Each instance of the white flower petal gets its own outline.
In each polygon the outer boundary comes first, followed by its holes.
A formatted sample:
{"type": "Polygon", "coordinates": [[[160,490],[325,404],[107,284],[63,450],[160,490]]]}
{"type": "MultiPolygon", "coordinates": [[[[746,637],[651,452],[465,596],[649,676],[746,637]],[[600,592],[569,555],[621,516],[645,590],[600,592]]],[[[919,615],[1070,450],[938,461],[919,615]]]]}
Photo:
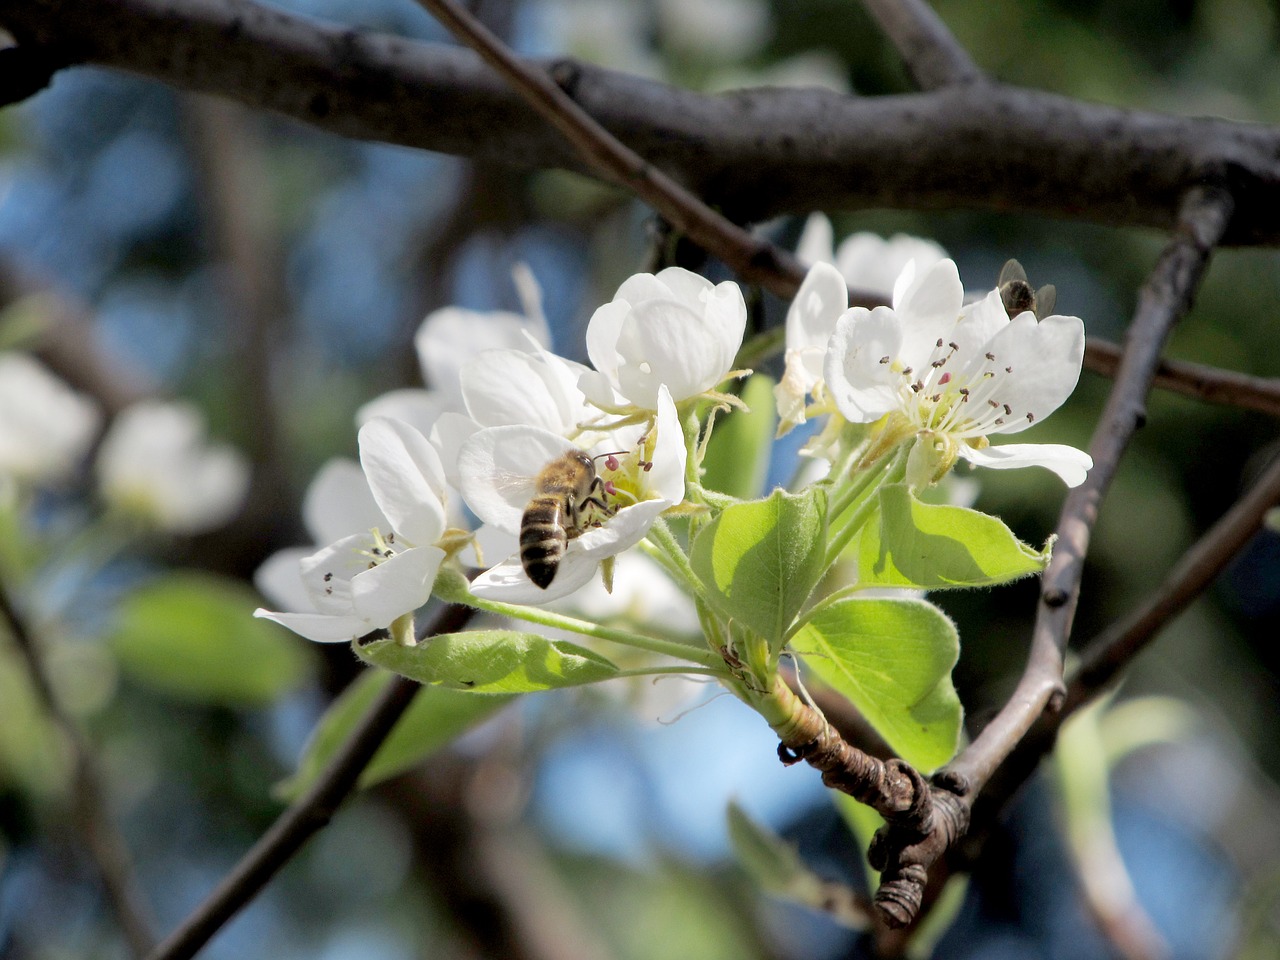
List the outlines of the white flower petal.
{"type": "Polygon", "coordinates": [[[484,350],[500,348],[534,349],[526,334],[531,334],[545,345],[545,329],[516,314],[503,312],[481,312],[450,306],[433,312],[425,318],[414,338],[424,379],[428,386],[439,391],[450,403],[460,395],[458,373],[468,361],[484,350]]]}
{"type": "Polygon", "coordinates": [[[302,512],[304,526],[314,542],[318,544],[330,543],[353,534],[367,532],[375,527],[391,529],[390,525],[378,507],[369,488],[368,482],[358,462],[348,458],[334,458],[324,464],[310,483],[303,501],[302,512]]]}
{"type": "Polygon", "coordinates": [[[786,319],[786,347],[788,352],[811,348],[824,348],[834,330],[837,319],[848,310],[848,290],[845,280],[834,266],[826,263],[816,263],[809,270],[789,308],[786,319]]]}
{"type": "MultiPolygon", "coordinates": [[[[611,381],[616,381],[618,363],[617,342],[624,322],[631,310],[631,303],[618,298],[620,291],[614,300],[597,308],[590,319],[585,337],[588,356],[594,368],[611,381]]],[[[631,283],[634,277],[626,283],[631,283]]]]}
{"type": "Polygon", "coordinates": [[[358,433],[361,462],[374,498],[396,532],[411,544],[422,546],[433,543],[440,537],[445,527],[444,501],[446,485],[444,471],[437,452],[423,435],[406,423],[378,417],[364,425],[358,433]]]}
{"type": "Polygon", "coordinates": [[[533,583],[524,572],[516,555],[477,576],[471,583],[471,593],[488,600],[534,605],[556,600],[575,592],[592,579],[599,567],[599,561],[578,552],[571,552],[563,558],[552,582],[544,590],[533,583]]]}
{"type": "Polygon", "coordinates": [[[6,476],[37,483],[61,480],[72,472],[85,454],[101,425],[102,415],[96,403],[86,396],[76,392],[37,361],[24,353],[0,352],[0,479],[6,476]]]}
{"type": "Polygon", "coordinates": [[[462,445],[482,427],[469,417],[459,413],[447,412],[440,416],[429,435],[430,442],[439,453],[448,483],[453,489],[460,489],[461,483],[457,467],[458,456],[462,445]]]}
{"type": "Polygon", "coordinates": [[[873,311],[855,307],[839,319],[829,345],[824,370],[826,386],[842,415],[852,423],[871,423],[900,405],[896,387],[900,375],[894,372],[904,342],[903,321],[892,309],[877,306],[873,311]]]}
{"type": "Polygon", "coordinates": [[[682,502],[685,494],[685,475],[687,464],[687,450],[678,414],[668,388],[664,385],[659,388],[656,408],[657,412],[654,429],[656,433],[654,450],[651,458],[653,465],[649,472],[642,475],[644,493],[672,505],[682,502]]]}
{"type": "Polygon", "coordinates": [[[831,221],[821,212],[814,212],[809,215],[796,246],[795,256],[803,264],[809,265],[821,262],[834,263],[835,257],[833,250],[834,236],[831,221]]]}
{"type": "Polygon", "coordinates": [[[305,638],[317,642],[345,642],[353,640],[373,629],[368,627],[360,619],[354,616],[339,617],[313,613],[297,613],[275,612],[260,608],[254,611],[254,616],[276,622],[305,638]]]}
{"type": "Polygon", "coordinates": [[[976,465],[996,469],[1013,469],[1032,466],[1041,466],[1054,472],[1070,487],[1075,487],[1084,481],[1088,470],[1092,468],[1093,462],[1088,454],[1071,446],[1058,444],[1008,444],[987,447],[979,450],[962,443],[956,446],[960,457],[976,465]]]}
{"type": "Polygon", "coordinates": [[[678,301],[650,299],[633,308],[620,334],[617,349],[621,362],[618,368],[617,385],[620,392],[635,405],[647,409],[656,409],[658,386],[666,384],[677,402],[697,395],[716,385],[729,370],[719,362],[721,351],[720,335],[699,314],[678,301]]]}
{"type": "Polygon", "coordinates": [[[283,609],[297,611],[311,611],[314,606],[301,574],[300,562],[314,551],[309,548],[288,548],[275,552],[258,567],[253,576],[253,582],[258,591],[273,604],[283,609]]]}
{"type": "Polygon", "coordinates": [[[570,542],[568,554],[582,554],[593,558],[597,561],[622,552],[642,540],[659,515],[670,506],[669,502],[661,500],[647,500],[623,508],[601,527],[589,529],[580,536],[570,542]]]}
{"type": "Polygon", "coordinates": [[[357,410],[355,419],[359,427],[378,416],[408,423],[425,436],[429,436],[437,420],[448,408],[448,402],[444,395],[438,391],[415,388],[406,388],[387,392],[366,403],[357,410]]]}
{"type": "Polygon", "coordinates": [[[1083,359],[1085,339],[1083,322],[1077,317],[1051,316],[1037,322],[1033,314],[1026,312],[1014,319],[988,342],[986,350],[996,357],[994,364],[1001,381],[992,399],[1011,407],[1012,413],[1001,426],[992,432],[1017,433],[1043,420],[1058,408],[1071,394],[1077,384],[1083,359]]]}
{"type": "Polygon", "coordinates": [[[522,513],[535,492],[534,479],[546,464],[567,452],[578,448],[564,437],[536,427],[511,425],[481,429],[464,443],[459,453],[458,466],[461,493],[473,512],[483,521],[518,536],[522,513]]]}
{"type": "MultiPolygon", "coordinates": [[[[901,358],[904,363],[920,370],[929,359],[938,339],[948,340],[962,311],[964,291],[954,262],[944,258],[918,274],[913,282],[900,291],[895,291],[894,310],[902,320],[904,337],[901,358]]],[[[916,265],[912,260],[913,272],[916,265]]]]}
{"type": "Polygon", "coordinates": [[[443,550],[433,546],[420,546],[403,551],[356,576],[351,581],[353,610],[356,615],[376,627],[387,627],[400,616],[418,609],[429,600],[438,569],[445,555],[443,550]]]}

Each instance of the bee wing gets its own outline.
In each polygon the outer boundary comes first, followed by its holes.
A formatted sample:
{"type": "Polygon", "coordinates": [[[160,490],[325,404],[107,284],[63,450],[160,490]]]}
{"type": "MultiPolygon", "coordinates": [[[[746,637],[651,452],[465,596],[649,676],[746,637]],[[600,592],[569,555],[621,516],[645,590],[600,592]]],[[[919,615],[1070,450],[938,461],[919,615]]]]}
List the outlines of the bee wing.
{"type": "Polygon", "coordinates": [[[1015,281],[1027,282],[1027,275],[1024,269],[1018,260],[1011,258],[1005,262],[1000,272],[997,283],[997,287],[1003,287],[1008,283],[1015,281]]]}
{"type": "Polygon", "coordinates": [[[1035,294],[1037,318],[1041,318],[1053,314],[1056,303],[1056,286],[1049,284],[1041,287],[1035,294]]]}

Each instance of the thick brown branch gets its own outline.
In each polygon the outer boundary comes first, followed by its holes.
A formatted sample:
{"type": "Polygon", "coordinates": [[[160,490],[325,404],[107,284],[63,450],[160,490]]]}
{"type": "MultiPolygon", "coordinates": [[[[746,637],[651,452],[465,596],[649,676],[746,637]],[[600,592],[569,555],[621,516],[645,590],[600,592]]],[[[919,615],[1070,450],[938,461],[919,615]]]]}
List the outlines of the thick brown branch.
{"type": "Polygon", "coordinates": [[[36,638],[14,605],[4,585],[0,583],[0,622],[12,636],[42,706],[71,748],[73,765],[72,795],[74,822],[101,876],[106,894],[131,952],[138,957],[144,956],[155,943],[151,916],[137,883],[127,847],[109,815],[102,777],[90,746],[74,720],[63,708],[52,685],[36,638]]]}
{"type": "Polygon", "coordinates": [[[793,291],[803,277],[802,266],[787,253],[754,236],[714,210],[609,133],[583,109],[539,66],[532,66],[516,58],[506,44],[453,0],[418,0],[458,38],[475,49],[549,123],[562,133],[594,172],[627,189],[662,212],[665,218],[705,249],[713,250],[733,271],[748,282],[767,283],[771,289],[793,291]]]}
{"type": "MultiPolygon", "coordinates": [[[[303,796],[285,810],[201,905],[149,955],[147,960],[184,960],[195,955],[221,927],[243,908],[292,857],[313,834],[324,828],[354,788],[360,775],[411,703],[420,688],[417,683],[396,676],[311,787],[303,796]]],[[[460,630],[471,617],[472,608],[451,605],[442,610],[427,630],[427,636],[460,630]]]]}
{"type": "Polygon", "coordinates": [[[938,15],[924,0],[864,0],[864,5],[897,49],[907,70],[918,87],[925,90],[982,81],[985,77],[966,50],[959,44],[938,15]]]}
{"type": "MultiPolygon", "coordinates": [[[[1280,207],[1280,131],[1273,127],[1125,110],[992,83],[961,86],[915,95],[858,99],[818,90],[760,89],[709,97],[605,70],[564,62],[553,69],[562,86],[584,110],[654,165],[738,221],[815,209],[981,209],[1024,212],[1104,223],[1171,228],[1182,196],[1195,182],[1225,181],[1241,201],[1224,243],[1280,243],[1280,222],[1266,212],[1280,207]]],[[[0,0],[0,22],[22,42],[60,46],[82,61],[128,70],[183,88],[219,94],[347,135],[528,166],[585,169],[569,145],[470,51],[327,26],[246,0],[0,0]]]]}

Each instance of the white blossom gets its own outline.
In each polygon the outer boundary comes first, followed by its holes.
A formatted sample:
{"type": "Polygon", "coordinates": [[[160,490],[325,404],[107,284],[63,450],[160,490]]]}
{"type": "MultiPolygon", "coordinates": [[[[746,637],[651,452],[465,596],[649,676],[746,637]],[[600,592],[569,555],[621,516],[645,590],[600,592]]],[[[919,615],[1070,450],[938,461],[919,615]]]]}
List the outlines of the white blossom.
{"type": "Polygon", "coordinates": [[[808,219],[797,244],[796,256],[804,264],[828,263],[835,266],[850,287],[888,296],[908,262],[915,261],[918,270],[923,271],[948,255],[935,241],[900,233],[886,239],[872,232],[856,232],[848,236],[835,248],[832,224],[824,214],[815,212],[808,219]]]}
{"type": "MultiPolygon", "coordinates": [[[[428,600],[445,551],[436,545],[446,530],[444,471],[434,447],[416,429],[399,421],[377,418],[364,425],[359,434],[361,465],[377,512],[369,511],[366,503],[359,507],[376,525],[345,536],[300,559],[298,569],[306,597],[295,612],[256,611],[254,615],[276,621],[308,639],[324,642],[347,641],[385,627],[418,609],[428,600]]],[[[337,492],[340,484],[334,483],[329,492],[337,492]]]]}
{"type": "Polygon", "coordinates": [[[241,508],[249,485],[249,465],[244,455],[231,446],[209,442],[204,417],[197,407],[187,402],[143,401],[126,408],[113,421],[99,451],[96,466],[101,496],[111,507],[140,518],[166,532],[187,535],[214,529],[228,522],[241,508]]]}
{"type": "Polygon", "coordinates": [[[1085,452],[1060,444],[1015,444],[988,446],[989,435],[1017,433],[1046,418],[1066,400],[1078,381],[1084,350],[1084,328],[1080,318],[1055,315],[1039,320],[1028,311],[1010,320],[997,291],[962,309],[963,290],[954,263],[944,259],[918,275],[911,263],[894,286],[893,307],[853,308],[839,318],[823,365],[826,387],[840,413],[851,423],[872,423],[886,417],[881,437],[915,437],[907,479],[925,485],[945,473],[958,457],[978,465],[1001,469],[1038,465],[1057,473],[1069,487],[1082,483],[1093,461],[1085,452]]]}
{"type": "Polygon", "coordinates": [[[710,391],[729,376],[745,330],[746,307],[738,284],[728,281],[715,285],[699,275],[673,266],[655,274],[635,274],[621,285],[611,302],[597,309],[589,322],[586,338],[588,354],[596,370],[581,377],[579,385],[591,402],[606,409],[626,403],[642,410],[656,410],[659,388],[665,385],[676,404],[710,391]]]}
{"type": "Polygon", "coordinates": [[[0,352],[0,478],[22,483],[39,484],[59,481],[71,474],[84,455],[101,425],[102,415],[94,400],[74,391],[37,361],[24,353],[0,352]]]}
{"type": "MultiPolygon", "coordinates": [[[[657,400],[657,414],[642,437],[637,437],[628,455],[619,458],[619,469],[607,474],[618,510],[599,525],[570,538],[554,580],[545,590],[533,583],[523,569],[518,554],[479,575],[471,586],[475,595],[513,603],[544,603],[568,595],[591,580],[603,559],[616,555],[641,541],[660,514],[683,500],[687,453],[679,419],[669,392],[661,386],[657,400]]],[[[481,521],[517,538],[525,509],[537,492],[536,478],[546,464],[580,447],[559,435],[538,426],[512,425],[481,429],[463,445],[459,458],[462,494],[481,521]]]]}

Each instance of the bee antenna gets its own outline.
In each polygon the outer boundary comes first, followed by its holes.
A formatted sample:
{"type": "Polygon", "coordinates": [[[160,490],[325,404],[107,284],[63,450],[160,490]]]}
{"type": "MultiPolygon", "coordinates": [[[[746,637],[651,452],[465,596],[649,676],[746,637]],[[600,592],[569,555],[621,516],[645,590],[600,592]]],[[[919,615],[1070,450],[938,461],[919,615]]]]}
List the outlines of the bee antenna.
{"type": "Polygon", "coordinates": [[[596,460],[612,456],[623,455],[630,453],[630,451],[614,451],[593,456],[591,459],[596,460]]]}

